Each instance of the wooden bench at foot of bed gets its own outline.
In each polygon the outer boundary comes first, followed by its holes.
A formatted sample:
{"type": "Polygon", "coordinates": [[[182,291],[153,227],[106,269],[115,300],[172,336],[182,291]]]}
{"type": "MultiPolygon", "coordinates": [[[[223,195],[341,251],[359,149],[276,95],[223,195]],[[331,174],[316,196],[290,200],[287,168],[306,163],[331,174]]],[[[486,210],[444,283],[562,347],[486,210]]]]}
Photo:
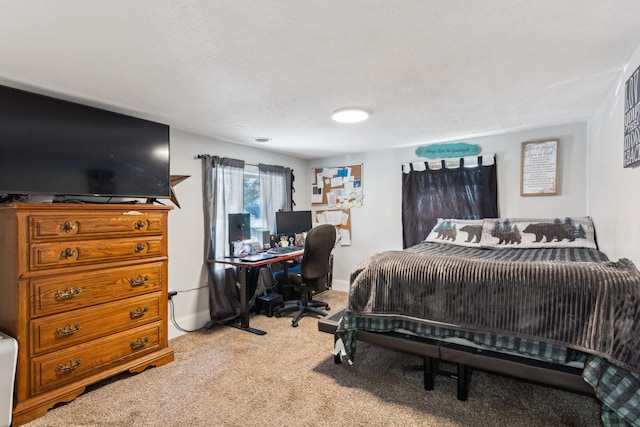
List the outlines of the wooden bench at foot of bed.
{"type": "MultiPolygon", "coordinates": [[[[594,391],[584,380],[581,375],[582,369],[577,367],[536,360],[531,358],[473,347],[397,332],[372,332],[359,330],[357,334],[358,341],[367,342],[392,348],[423,356],[424,385],[426,390],[434,390],[434,375],[443,372],[438,369],[438,361],[453,363],[457,366],[457,374],[446,374],[457,378],[457,398],[462,401],[468,400],[468,387],[472,368],[518,378],[546,385],[562,388],[581,393],[593,395],[594,391]]],[[[318,320],[318,330],[334,335],[338,324],[344,313],[344,309],[318,320]]],[[[340,363],[340,354],[334,357],[335,363],[340,363]]]]}

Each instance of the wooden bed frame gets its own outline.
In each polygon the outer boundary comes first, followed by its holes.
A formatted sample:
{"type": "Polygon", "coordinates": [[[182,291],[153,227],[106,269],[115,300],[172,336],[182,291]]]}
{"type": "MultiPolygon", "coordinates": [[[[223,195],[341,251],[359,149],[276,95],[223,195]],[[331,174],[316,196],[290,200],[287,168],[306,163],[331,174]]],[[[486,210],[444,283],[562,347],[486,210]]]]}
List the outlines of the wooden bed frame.
{"type": "MultiPolygon", "coordinates": [[[[494,351],[408,334],[396,332],[372,332],[360,330],[357,333],[357,340],[392,348],[423,356],[424,386],[426,390],[434,390],[434,375],[444,373],[457,379],[457,400],[465,401],[468,397],[468,388],[472,369],[476,369],[518,378],[537,383],[565,389],[585,394],[594,395],[594,390],[581,376],[582,368],[542,361],[526,357],[494,351]],[[438,370],[438,361],[453,363],[457,366],[457,372],[453,374],[438,370]]],[[[334,334],[345,309],[318,320],[318,329],[323,332],[334,334]]],[[[341,363],[341,356],[337,354],[334,358],[334,363],[341,363]]]]}

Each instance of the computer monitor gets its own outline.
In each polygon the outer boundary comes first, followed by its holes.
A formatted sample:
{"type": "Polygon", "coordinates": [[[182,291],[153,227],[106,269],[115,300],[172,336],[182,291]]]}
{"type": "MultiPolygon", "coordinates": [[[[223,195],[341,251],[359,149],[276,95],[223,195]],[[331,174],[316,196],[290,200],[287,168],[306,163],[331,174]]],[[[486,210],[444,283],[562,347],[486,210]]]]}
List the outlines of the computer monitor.
{"type": "Polygon", "coordinates": [[[312,214],[310,210],[306,210],[304,211],[280,211],[276,212],[276,230],[278,235],[289,234],[293,234],[307,232],[312,228],[312,214]]]}
{"type": "Polygon", "coordinates": [[[234,214],[228,214],[228,221],[229,243],[250,239],[251,237],[250,214],[246,213],[238,213],[234,214]]]}

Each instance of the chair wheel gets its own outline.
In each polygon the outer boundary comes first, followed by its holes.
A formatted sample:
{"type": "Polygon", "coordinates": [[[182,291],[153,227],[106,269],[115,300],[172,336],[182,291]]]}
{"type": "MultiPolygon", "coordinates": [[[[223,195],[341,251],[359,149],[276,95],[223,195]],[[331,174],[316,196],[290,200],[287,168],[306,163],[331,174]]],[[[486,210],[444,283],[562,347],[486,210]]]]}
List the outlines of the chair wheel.
{"type": "Polygon", "coordinates": [[[298,323],[294,321],[292,321],[292,327],[298,327],[298,323]]]}
{"type": "Polygon", "coordinates": [[[327,304],[326,309],[328,311],[330,311],[331,310],[329,306],[327,304]]]}
{"type": "Polygon", "coordinates": [[[275,312],[275,317],[278,318],[282,317],[281,316],[281,313],[278,311],[275,312]]]}

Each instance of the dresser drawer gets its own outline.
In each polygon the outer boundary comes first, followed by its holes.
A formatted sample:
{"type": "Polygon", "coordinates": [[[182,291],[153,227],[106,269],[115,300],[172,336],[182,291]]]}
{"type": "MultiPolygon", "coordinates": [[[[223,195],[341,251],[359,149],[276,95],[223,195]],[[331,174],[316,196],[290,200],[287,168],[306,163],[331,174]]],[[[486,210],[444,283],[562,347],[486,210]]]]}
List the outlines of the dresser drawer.
{"type": "Polygon", "coordinates": [[[76,346],[72,349],[63,350],[31,359],[31,391],[32,395],[69,383],[76,381],[114,365],[160,348],[161,330],[161,321],[153,324],[122,332],[105,338],[92,341],[76,346]]]}
{"type": "Polygon", "coordinates": [[[35,243],[30,246],[29,268],[33,271],[54,268],[64,268],[76,265],[83,265],[99,263],[110,261],[117,261],[162,256],[166,254],[166,246],[163,236],[142,236],[138,238],[120,238],[104,240],[78,240],[62,242],[35,243]]]}
{"type": "Polygon", "coordinates": [[[49,239],[70,239],[78,237],[117,236],[156,234],[161,234],[165,227],[164,220],[165,216],[160,213],[134,214],[127,214],[123,212],[106,215],[91,214],[87,215],[75,213],[70,213],[66,215],[29,215],[30,241],[49,239]]]}
{"type": "Polygon", "coordinates": [[[128,267],[112,268],[91,271],[80,273],[67,274],[51,277],[30,279],[29,284],[31,317],[35,318],[43,316],[67,311],[102,303],[126,298],[147,293],[161,291],[166,280],[166,262],[151,262],[128,267]]]}
{"type": "Polygon", "coordinates": [[[86,308],[41,318],[32,321],[31,335],[32,339],[32,355],[35,355],[63,348],[144,324],[160,320],[161,300],[163,295],[160,291],[156,293],[86,308]]]}

